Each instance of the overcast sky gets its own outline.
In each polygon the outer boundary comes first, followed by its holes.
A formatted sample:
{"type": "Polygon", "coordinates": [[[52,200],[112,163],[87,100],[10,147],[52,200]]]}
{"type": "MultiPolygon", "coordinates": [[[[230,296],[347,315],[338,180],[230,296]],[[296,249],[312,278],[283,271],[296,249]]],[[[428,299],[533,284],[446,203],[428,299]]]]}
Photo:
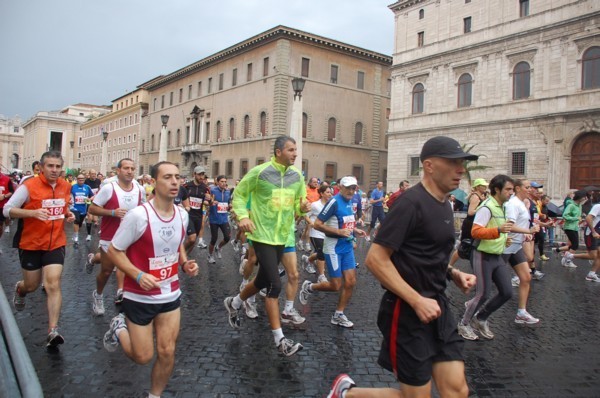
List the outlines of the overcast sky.
{"type": "Polygon", "coordinates": [[[10,117],[18,115],[25,121],[39,111],[58,110],[68,105],[80,102],[110,106],[110,101],[134,89],[138,85],[159,75],[169,73],[278,25],[284,25],[389,55],[392,53],[394,18],[388,7],[392,0],[173,0],[169,1],[141,0],[0,0],[0,114],[10,117]]]}

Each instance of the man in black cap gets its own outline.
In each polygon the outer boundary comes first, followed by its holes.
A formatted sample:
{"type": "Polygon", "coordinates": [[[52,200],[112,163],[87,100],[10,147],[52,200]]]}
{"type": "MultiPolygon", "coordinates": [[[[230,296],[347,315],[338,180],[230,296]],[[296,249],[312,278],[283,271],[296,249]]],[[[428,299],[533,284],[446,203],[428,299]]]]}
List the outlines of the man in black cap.
{"type": "Polygon", "coordinates": [[[211,198],[209,187],[205,183],[206,172],[204,166],[196,166],[193,171],[193,180],[187,185],[189,205],[189,223],[187,233],[188,237],[184,244],[185,248],[188,253],[192,250],[197,238],[198,240],[198,247],[205,248],[208,246],[204,243],[203,236],[204,227],[203,218],[203,206],[210,204],[211,198]]]}
{"type": "MultiPolygon", "coordinates": [[[[383,296],[379,310],[378,325],[384,336],[378,363],[395,374],[400,384],[400,388],[406,396],[429,395],[431,390],[431,378],[435,381],[441,396],[467,397],[468,393],[462,353],[463,341],[457,332],[457,327],[445,294],[446,280],[453,280],[465,293],[475,285],[475,277],[448,266],[448,262],[455,240],[453,213],[447,199],[449,192],[457,188],[465,172],[464,160],[476,160],[478,156],[464,152],[458,142],[451,138],[438,136],[427,141],[422,149],[420,157],[423,167],[423,180],[399,197],[385,219],[368,253],[365,264],[386,290],[383,296]]],[[[376,392],[369,389],[356,388],[352,379],[347,375],[340,375],[334,382],[330,396],[348,398],[362,396],[376,392]]]]}

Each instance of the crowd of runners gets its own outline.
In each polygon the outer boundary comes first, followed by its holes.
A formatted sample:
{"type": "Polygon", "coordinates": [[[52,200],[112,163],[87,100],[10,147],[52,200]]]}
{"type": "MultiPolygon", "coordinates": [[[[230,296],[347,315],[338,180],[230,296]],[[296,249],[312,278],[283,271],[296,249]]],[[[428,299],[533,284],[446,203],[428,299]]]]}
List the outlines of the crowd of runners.
{"type": "MultiPolygon", "coordinates": [[[[105,315],[105,287],[114,270],[117,283],[114,300],[120,313],[107,323],[108,331],[101,337],[107,351],[120,350],[135,363],[145,364],[154,359],[149,397],[159,397],[169,381],[175,362],[175,347],[180,325],[182,293],[179,286],[180,273],[194,278],[200,265],[224,263],[222,252],[229,243],[240,260],[240,291],[223,293],[224,317],[233,329],[243,328],[243,317],[258,318],[257,294],[262,295],[273,346],[282,356],[291,356],[303,348],[302,343],[287,338],[281,325],[305,323],[302,309],[314,295],[337,293],[337,305],[331,309],[330,323],[336,327],[351,328],[355,325],[345,313],[357,281],[355,250],[360,238],[371,244],[364,264],[385,289],[377,321],[383,337],[378,363],[396,375],[404,396],[420,396],[430,391],[432,378],[443,396],[467,396],[462,353],[463,340],[494,339],[488,318],[518,290],[518,302],[514,322],[531,325],[541,321],[526,311],[531,281],[545,276],[536,267],[536,261],[547,261],[547,242],[565,267],[575,268],[583,258],[591,263],[586,281],[599,282],[600,205],[594,189],[571,192],[565,200],[563,214],[557,214],[539,183],[498,174],[488,182],[477,178],[463,204],[448,194],[457,188],[465,173],[464,161],[478,159],[448,137],[433,137],[422,147],[423,178],[413,186],[403,180],[396,192],[386,194],[380,181],[372,191],[362,192],[354,175],[330,182],[304,177],[294,165],[297,153],[295,140],[287,136],[276,137],[271,160],[252,169],[230,189],[227,177],[219,174],[210,182],[204,166],[197,166],[187,180],[171,162],[160,162],[152,167],[151,174],[135,178],[136,165],[132,159],[121,159],[105,178],[93,170],[77,175],[64,175],[61,153],[50,151],[32,166],[32,174],[18,181],[0,174],[0,204],[3,223],[17,218],[14,247],[19,249],[23,278],[15,284],[13,303],[18,312],[26,307],[26,295],[42,286],[47,293],[48,321],[47,347],[54,348],[66,342],[58,329],[62,300],[60,282],[67,244],[79,245],[80,228],[85,227],[85,241],[99,236],[99,247],[89,255],[84,269],[96,275],[96,288],[90,294],[90,309],[96,317],[105,315]],[[475,290],[458,322],[454,320],[445,292],[447,281],[453,281],[465,293],[475,290]],[[467,211],[458,240],[454,225],[455,210],[467,211]],[[461,272],[455,265],[461,256],[471,264],[461,272]],[[73,236],[68,240],[63,223],[73,222],[73,236]],[[557,228],[564,230],[568,242],[559,244],[557,228]],[[579,231],[583,232],[586,252],[579,250],[579,231]],[[304,270],[311,278],[300,281],[300,270],[304,270]],[[205,227],[209,230],[210,241],[203,241],[205,227]],[[283,309],[278,299],[284,289],[283,309]]],[[[338,376],[328,397],[401,396],[398,389],[360,389],[348,375],[338,376]]]]}

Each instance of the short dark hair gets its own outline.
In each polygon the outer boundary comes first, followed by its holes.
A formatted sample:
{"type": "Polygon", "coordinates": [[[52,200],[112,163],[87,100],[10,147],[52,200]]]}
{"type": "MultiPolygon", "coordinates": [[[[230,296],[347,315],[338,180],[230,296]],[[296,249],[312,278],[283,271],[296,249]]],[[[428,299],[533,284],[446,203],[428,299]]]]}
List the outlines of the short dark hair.
{"type": "Polygon", "coordinates": [[[406,185],[404,184],[409,184],[411,183],[407,180],[402,180],[399,184],[399,188],[402,188],[406,185]]]}
{"type": "Polygon", "coordinates": [[[36,161],[33,162],[31,167],[33,171],[34,169],[36,169],[34,168],[40,164],[40,162],[36,160],[36,161]]]}
{"type": "Polygon", "coordinates": [[[489,189],[492,196],[496,194],[496,189],[499,193],[503,189],[506,184],[506,183],[510,183],[514,185],[514,180],[510,177],[506,175],[499,174],[492,178],[492,179],[489,184],[489,189]]]}
{"type": "Polygon", "coordinates": [[[287,142],[292,142],[293,144],[297,144],[296,143],[295,139],[289,136],[283,135],[277,137],[274,143],[274,155],[277,156],[276,153],[277,150],[283,151],[284,148],[287,142]]]}
{"type": "Polygon", "coordinates": [[[128,158],[124,158],[120,160],[119,160],[117,164],[117,168],[119,168],[119,170],[122,166],[122,162],[127,161],[131,161],[129,162],[135,163],[132,159],[128,158]]]}
{"type": "Polygon", "coordinates": [[[584,190],[579,190],[574,193],[574,195],[573,200],[576,201],[580,200],[588,196],[586,191],[584,190]]]}
{"type": "Polygon", "coordinates": [[[47,158],[54,158],[62,160],[61,161],[61,168],[64,163],[64,160],[60,151],[52,150],[46,152],[42,154],[39,164],[43,166],[47,158]]]}
{"type": "Polygon", "coordinates": [[[218,175],[215,181],[216,182],[221,181],[219,180],[223,179],[227,180],[227,177],[224,175],[218,175]]]}
{"type": "Polygon", "coordinates": [[[330,186],[326,185],[320,185],[318,189],[318,192],[321,197],[323,193],[328,189],[330,189],[330,186]]]}
{"type": "Polygon", "coordinates": [[[161,161],[151,167],[150,172],[150,174],[151,178],[155,179],[158,177],[158,173],[160,166],[167,164],[177,166],[173,163],[168,161],[161,161]]]}

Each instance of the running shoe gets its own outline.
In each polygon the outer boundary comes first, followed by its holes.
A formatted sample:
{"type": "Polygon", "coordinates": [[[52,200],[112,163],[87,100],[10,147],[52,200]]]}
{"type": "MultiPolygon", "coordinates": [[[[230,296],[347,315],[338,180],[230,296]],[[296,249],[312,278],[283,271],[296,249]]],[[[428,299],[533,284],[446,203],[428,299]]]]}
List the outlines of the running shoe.
{"type": "Polygon", "coordinates": [[[289,311],[283,311],[281,314],[281,321],[283,324],[287,324],[291,323],[295,325],[298,325],[304,323],[306,319],[300,315],[296,309],[294,308],[293,308],[289,311]]]}
{"type": "Polygon", "coordinates": [[[279,275],[280,278],[284,276],[286,273],[285,268],[280,268],[278,269],[279,275]]]}
{"type": "Polygon", "coordinates": [[[327,277],[323,274],[319,275],[317,279],[317,283],[328,282],[328,281],[327,277]]]}
{"type": "Polygon", "coordinates": [[[302,255],[301,258],[301,263],[304,267],[305,269],[306,267],[306,266],[309,261],[309,256],[306,255],[302,255]]]}
{"type": "Polygon", "coordinates": [[[313,264],[309,261],[306,265],[306,267],[305,268],[307,273],[311,274],[315,274],[317,272],[313,264]]]}
{"type": "Polygon", "coordinates": [[[310,243],[308,242],[306,242],[304,246],[304,250],[307,252],[311,252],[312,248],[310,243]]]}
{"type": "Polygon", "coordinates": [[[586,278],[586,281],[600,282],[600,277],[595,273],[590,272],[590,273],[587,274],[585,280],[586,278]]]}
{"type": "Polygon", "coordinates": [[[550,260],[549,256],[548,258],[545,254],[540,256],[540,260],[544,261],[548,261],[550,260]]]}
{"type": "Polygon", "coordinates": [[[116,304],[114,305],[118,305],[122,304],[123,300],[123,289],[118,289],[117,292],[114,303],[116,304]]]}
{"type": "Polygon", "coordinates": [[[19,283],[17,282],[15,286],[15,290],[13,298],[13,303],[17,311],[22,311],[25,307],[25,296],[21,296],[19,292],[19,283]]]}
{"type": "Polygon", "coordinates": [[[222,259],[222,255],[221,253],[222,249],[217,245],[216,247],[215,245],[215,250],[216,256],[218,259],[222,259]]]}
{"type": "Polygon", "coordinates": [[[55,327],[50,330],[50,331],[47,338],[46,347],[48,348],[52,348],[64,343],[64,339],[63,336],[58,333],[58,329],[59,328],[55,327]]]}
{"type": "Polygon", "coordinates": [[[520,324],[535,324],[539,322],[540,320],[534,317],[526,311],[525,310],[524,314],[519,314],[518,312],[515,318],[515,323],[520,324]]]}
{"type": "Polygon", "coordinates": [[[531,275],[532,279],[539,280],[541,280],[545,275],[545,273],[543,273],[537,270],[535,270],[531,275]]]}
{"type": "Polygon", "coordinates": [[[346,374],[341,374],[337,376],[332,385],[332,388],[326,398],[342,398],[345,392],[351,388],[356,386],[353,380],[346,374]]]}
{"type": "Polygon", "coordinates": [[[299,251],[303,251],[303,242],[300,240],[298,240],[296,244],[296,249],[299,251]]]}
{"type": "Polygon", "coordinates": [[[119,341],[117,333],[119,330],[127,328],[125,320],[125,315],[122,313],[120,313],[112,319],[108,330],[105,334],[103,338],[103,344],[105,349],[109,352],[114,352],[117,348],[119,344],[119,341]]]}
{"type": "Polygon", "coordinates": [[[85,266],[86,273],[91,274],[93,271],[94,264],[93,263],[94,253],[89,253],[87,257],[87,260],[85,266]]]}
{"type": "Polygon", "coordinates": [[[463,337],[463,339],[468,340],[474,341],[479,339],[479,337],[478,336],[470,325],[463,325],[459,322],[457,328],[458,326],[458,332],[461,337],[463,337]]]}
{"type": "Polygon", "coordinates": [[[332,324],[347,328],[352,328],[354,324],[347,318],[345,314],[338,315],[334,314],[331,319],[332,324]]]}
{"type": "Polygon", "coordinates": [[[308,290],[311,283],[309,280],[305,280],[302,285],[299,295],[299,300],[301,304],[306,305],[310,296],[312,293],[308,290]]]}
{"type": "Polygon", "coordinates": [[[239,252],[240,248],[239,250],[238,241],[236,240],[232,240],[230,241],[233,248],[233,249],[236,253],[239,252]]]}
{"type": "Polygon", "coordinates": [[[278,351],[285,356],[290,356],[301,350],[302,350],[303,346],[299,343],[294,343],[294,341],[283,337],[280,341],[278,345],[278,351]]]}
{"type": "Polygon", "coordinates": [[[97,316],[99,316],[104,315],[105,311],[103,299],[103,295],[98,295],[96,290],[94,290],[93,293],[93,313],[97,316]]]}
{"type": "Polygon", "coordinates": [[[513,287],[519,287],[520,283],[520,278],[516,275],[511,278],[511,283],[513,287]]]}
{"type": "Polygon", "coordinates": [[[224,301],[224,305],[228,312],[228,320],[231,327],[238,330],[241,325],[241,323],[239,315],[238,310],[234,308],[232,304],[233,300],[233,297],[227,297],[224,301]]]}
{"type": "Polygon", "coordinates": [[[254,319],[258,317],[257,309],[256,308],[256,304],[248,301],[244,301],[246,302],[243,302],[243,307],[245,311],[246,316],[251,319],[254,319]]]}
{"type": "Polygon", "coordinates": [[[7,226],[4,231],[4,233],[10,233],[10,228],[11,227],[7,226]]]}
{"type": "Polygon", "coordinates": [[[563,265],[567,268],[577,268],[577,265],[571,261],[568,261],[563,265]]]}
{"type": "Polygon", "coordinates": [[[365,237],[365,241],[369,243],[371,240],[371,239],[368,235],[366,236],[365,237]]]}
{"type": "Polygon", "coordinates": [[[259,293],[262,297],[266,297],[267,295],[267,290],[268,289],[264,288],[260,290],[259,293]]]}
{"type": "Polygon", "coordinates": [[[479,320],[477,317],[473,317],[471,321],[471,326],[477,331],[481,334],[481,336],[487,339],[493,339],[494,335],[489,328],[489,323],[487,320],[483,321],[479,320]]]}
{"type": "Polygon", "coordinates": [[[207,247],[207,246],[202,238],[200,239],[199,240],[197,246],[198,247],[202,249],[208,248],[207,247]]]}
{"type": "Polygon", "coordinates": [[[208,258],[208,262],[209,264],[213,264],[217,262],[216,261],[213,255],[209,255],[208,258]]]}
{"type": "Polygon", "coordinates": [[[92,239],[91,235],[88,234],[86,237],[86,241],[91,241],[92,239]]]}

